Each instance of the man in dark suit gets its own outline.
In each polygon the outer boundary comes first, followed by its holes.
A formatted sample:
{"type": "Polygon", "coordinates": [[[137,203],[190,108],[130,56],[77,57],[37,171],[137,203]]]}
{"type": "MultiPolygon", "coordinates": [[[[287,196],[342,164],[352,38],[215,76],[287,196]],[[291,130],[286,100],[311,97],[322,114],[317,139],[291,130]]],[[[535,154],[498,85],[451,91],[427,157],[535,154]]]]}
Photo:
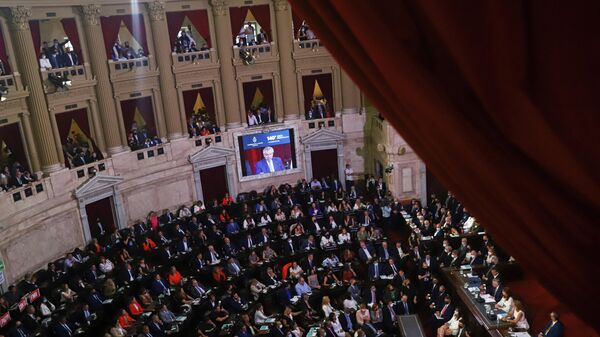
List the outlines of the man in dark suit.
{"type": "Polygon", "coordinates": [[[125,267],[120,270],[118,279],[121,284],[126,285],[130,284],[136,280],[137,274],[133,268],[132,267],[130,263],[126,263],[125,267]]]}
{"type": "MultiPolygon", "coordinates": [[[[166,332],[165,334],[166,329],[164,324],[163,323],[160,319],[158,315],[154,314],[153,314],[151,318],[151,322],[147,325],[148,329],[147,331],[151,333],[153,337],[162,337],[166,336],[166,332]]],[[[146,331],[145,327],[142,331],[146,331]]]]}
{"type": "Polygon", "coordinates": [[[41,318],[35,314],[36,310],[34,306],[32,305],[28,305],[26,310],[26,314],[21,317],[21,322],[22,320],[23,327],[29,334],[33,334],[38,330],[40,326],[39,322],[41,321],[41,318]]]}
{"type": "Polygon", "coordinates": [[[166,283],[161,278],[160,274],[156,274],[154,280],[152,281],[151,288],[152,293],[156,296],[161,295],[168,295],[170,294],[170,290],[166,283]]]}
{"type": "Polygon", "coordinates": [[[383,322],[384,330],[389,333],[393,333],[395,329],[396,325],[396,315],[400,313],[396,308],[391,300],[386,303],[386,304],[383,308],[383,322]]]}
{"type": "Polygon", "coordinates": [[[380,248],[379,246],[378,256],[381,257],[382,260],[387,260],[391,257],[393,257],[393,253],[392,250],[389,249],[387,241],[382,241],[381,244],[380,248]]]}
{"type": "Polygon", "coordinates": [[[547,323],[543,330],[539,333],[538,337],[562,337],[564,333],[564,327],[562,323],[559,319],[558,313],[553,311],[550,315],[551,320],[547,323]]]}
{"type": "Polygon", "coordinates": [[[236,254],[237,253],[237,249],[236,247],[231,241],[228,237],[225,237],[223,241],[223,245],[222,250],[224,256],[232,256],[236,254]]]}
{"type": "Polygon", "coordinates": [[[437,306],[434,314],[431,320],[432,326],[437,329],[446,322],[450,320],[453,315],[454,311],[454,307],[451,301],[451,297],[448,295],[446,295],[443,306],[437,306]]]}
{"type": "Polygon", "coordinates": [[[353,333],[358,327],[355,317],[356,316],[352,313],[351,309],[345,309],[343,313],[340,314],[338,318],[343,330],[353,335],[353,333]]]}
{"type": "Polygon", "coordinates": [[[303,262],[301,266],[302,266],[303,270],[307,271],[307,272],[311,270],[316,267],[318,267],[317,263],[314,258],[314,254],[310,253],[307,257],[303,262]]]}
{"type": "Polygon", "coordinates": [[[282,247],[284,255],[291,255],[297,252],[297,250],[298,250],[293,241],[290,237],[286,242],[282,244],[283,248],[282,247]]]}
{"type": "Polygon", "coordinates": [[[66,317],[62,316],[56,324],[54,328],[54,332],[56,337],[70,337],[74,336],[74,332],[75,330],[67,321],[66,317]]]}
{"type": "Polygon", "coordinates": [[[403,295],[401,299],[400,303],[397,304],[398,310],[398,314],[405,315],[415,314],[415,311],[413,303],[409,300],[407,295],[403,295]]]}
{"type": "Polygon", "coordinates": [[[379,264],[377,259],[375,259],[372,264],[369,265],[368,270],[369,280],[373,281],[377,280],[384,274],[382,269],[383,266],[379,264]]]}
{"type": "Polygon", "coordinates": [[[96,311],[102,308],[104,299],[96,290],[95,288],[92,288],[88,297],[88,302],[92,311],[96,311]]]}
{"type": "Polygon", "coordinates": [[[206,294],[207,290],[205,287],[200,284],[197,280],[193,279],[189,288],[188,292],[190,296],[196,299],[200,298],[206,294]]]}
{"type": "Polygon", "coordinates": [[[263,149],[263,159],[262,159],[256,163],[256,171],[255,169],[256,174],[260,174],[273,172],[285,170],[285,166],[281,158],[273,156],[274,152],[274,148],[268,146],[263,149]]]}
{"type": "Polygon", "coordinates": [[[376,285],[370,285],[372,286],[366,289],[365,288],[365,293],[363,297],[367,304],[376,303],[380,300],[381,297],[380,297],[376,287],[374,286],[376,285]]]}
{"type": "Polygon", "coordinates": [[[279,292],[278,296],[281,304],[285,306],[289,304],[291,299],[294,295],[294,291],[288,282],[279,292]]]}
{"type": "Polygon", "coordinates": [[[495,301],[498,302],[502,299],[502,287],[498,280],[496,279],[495,278],[492,282],[492,287],[490,288],[488,288],[488,294],[494,297],[495,301]]]}
{"type": "Polygon", "coordinates": [[[75,313],[74,317],[74,321],[79,325],[85,325],[92,321],[93,319],[92,312],[91,312],[88,304],[83,304],[81,310],[75,313]]]}
{"type": "Polygon", "coordinates": [[[360,260],[364,263],[368,263],[370,262],[376,257],[374,249],[366,244],[364,241],[361,241],[359,251],[358,250],[360,260]]]}
{"type": "Polygon", "coordinates": [[[70,48],[66,48],[66,52],[62,55],[62,63],[64,67],[70,67],[75,66],[79,64],[77,54],[73,52],[70,48]]]}

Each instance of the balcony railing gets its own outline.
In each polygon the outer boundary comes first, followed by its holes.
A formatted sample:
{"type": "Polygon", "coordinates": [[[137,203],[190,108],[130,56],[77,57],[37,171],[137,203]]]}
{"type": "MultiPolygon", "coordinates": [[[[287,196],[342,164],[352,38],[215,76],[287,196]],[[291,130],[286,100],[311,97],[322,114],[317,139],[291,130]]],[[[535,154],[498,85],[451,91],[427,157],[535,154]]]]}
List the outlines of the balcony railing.
{"type": "Polygon", "coordinates": [[[88,64],[85,65],[80,65],[69,67],[46,70],[41,71],[42,80],[47,84],[48,77],[54,75],[69,79],[72,83],[72,87],[87,80],[90,73],[88,64]]]}
{"type": "Polygon", "coordinates": [[[172,53],[173,64],[176,69],[187,70],[191,67],[202,67],[214,65],[217,65],[216,51],[213,49],[210,50],[193,52],[183,53],[172,53]]]}
{"type": "Polygon", "coordinates": [[[74,180],[84,180],[92,177],[98,174],[107,174],[112,175],[112,163],[111,159],[106,159],[98,161],[92,163],[72,168],[71,170],[74,180]]]}
{"type": "Polygon", "coordinates": [[[264,44],[251,46],[247,46],[239,47],[234,45],[233,50],[234,63],[237,65],[242,63],[240,55],[240,51],[244,50],[249,52],[255,58],[255,62],[259,63],[262,61],[273,61],[277,59],[277,52],[275,43],[270,43],[268,44],[264,44]]]}
{"type": "Polygon", "coordinates": [[[47,179],[33,182],[27,185],[4,192],[0,192],[0,209],[11,210],[16,212],[36,205],[40,202],[48,199],[47,187],[47,179]]]}
{"type": "Polygon", "coordinates": [[[209,134],[211,135],[203,136],[198,136],[190,138],[194,143],[194,146],[199,147],[206,147],[217,143],[221,143],[223,140],[223,138],[221,134],[209,134]]]}
{"type": "Polygon", "coordinates": [[[294,57],[301,57],[324,56],[329,54],[319,39],[315,39],[313,40],[306,40],[300,41],[298,40],[294,41],[294,57]]]}
{"type": "Polygon", "coordinates": [[[17,73],[13,73],[15,74],[12,74],[0,76],[0,86],[3,86],[8,88],[8,98],[10,98],[11,94],[11,92],[16,92],[24,89],[20,80],[20,75],[17,73]]]}
{"type": "Polygon", "coordinates": [[[336,128],[341,127],[340,119],[335,117],[328,117],[330,118],[313,119],[307,120],[303,120],[303,123],[308,130],[311,131],[317,130],[323,128],[336,128]]]}
{"type": "Polygon", "coordinates": [[[108,63],[110,71],[110,75],[111,79],[125,78],[130,77],[138,77],[146,73],[150,75],[155,71],[152,68],[152,57],[150,54],[149,56],[140,58],[125,60],[119,60],[117,61],[109,60],[108,63]]]}

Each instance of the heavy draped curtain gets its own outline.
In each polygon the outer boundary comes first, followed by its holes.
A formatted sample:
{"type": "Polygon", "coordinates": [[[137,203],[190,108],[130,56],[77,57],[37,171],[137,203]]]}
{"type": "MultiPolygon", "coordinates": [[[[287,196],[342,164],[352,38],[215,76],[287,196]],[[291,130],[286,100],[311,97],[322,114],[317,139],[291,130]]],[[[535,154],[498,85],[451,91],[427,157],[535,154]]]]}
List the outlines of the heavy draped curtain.
{"type": "Polygon", "coordinates": [[[8,58],[2,29],[0,26],[0,59],[2,62],[5,70],[5,74],[4,75],[13,73],[12,72],[8,61],[8,58]]]}
{"type": "Polygon", "coordinates": [[[313,97],[313,93],[315,85],[315,81],[317,81],[325,99],[327,100],[327,118],[332,116],[333,99],[332,78],[331,74],[319,74],[317,75],[307,75],[302,77],[304,100],[305,112],[310,109],[311,103],[313,97]]]}
{"type": "MultiPolygon", "coordinates": [[[[18,161],[22,166],[28,169],[28,163],[27,158],[25,154],[24,145],[22,141],[20,124],[18,123],[5,124],[7,125],[0,126],[0,146],[3,147],[3,143],[9,148],[12,155],[10,159],[18,161]]],[[[8,165],[12,164],[12,161],[4,162],[2,157],[0,155],[0,164],[4,165],[8,165]]],[[[2,149],[0,148],[0,152],[2,149]]]]}
{"type": "MultiPolygon", "coordinates": [[[[270,41],[272,38],[271,33],[270,12],[269,5],[256,5],[254,6],[230,7],[230,17],[232,32],[232,37],[235,41],[235,38],[238,34],[244,23],[248,11],[250,9],[258,23],[261,27],[267,34],[270,41]]],[[[260,32],[256,32],[257,35],[260,32]]]]}
{"type": "MultiPolygon", "coordinates": [[[[174,12],[167,12],[167,22],[171,46],[175,46],[177,38],[177,35],[181,28],[186,15],[191,22],[193,26],[197,29],[197,33],[201,35],[205,40],[209,48],[211,47],[210,40],[210,31],[207,11],[203,9],[203,10],[184,11],[174,12]]],[[[202,46],[198,45],[199,49],[202,46]]]]}
{"type": "Polygon", "coordinates": [[[80,41],[77,27],[76,22],[74,18],[65,18],[61,20],[63,28],[69,40],[73,46],[74,51],[76,54],[80,64],[84,63],[83,55],[80,41]]]}
{"type": "Polygon", "coordinates": [[[186,118],[192,117],[193,109],[199,93],[206,108],[210,120],[216,123],[215,110],[213,91],[213,87],[207,87],[205,88],[195,89],[182,92],[183,96],[186,118]]]}
{"type": "MultiPolygon", "coordinates": [[[[90,126],[88,118],[88,112],[86,108],[55,114],[55,118],[57,125],[58,130],[61,143],[64,146],[70,131],[72,120],[74,120],[85,135],[92,143],[92,149],[89,150],[92,152],[96,152],[98,158],[102,158],[102,155],[97,146],[93,138],[90,130],[90,126]]],[[[69,165],[67,158],[65,158],[65,164],[69,165]]]]}
{"type": "MultiPolygon", "coordinates": [[[[40,25],[39,20],[30,20],[29,23],[31,33],[35,51],[36,51],[36,57],[39,58],[41,51],[42,46],[41,45],[41,38],[40,25]]],[[[52,41],[48,42],[51,43],[52,41]]]]}
{"type": "MultiPolygon", "coordinates": [[[[124,127],[128,136],[131,131],[132,125],[135,120],[136,107],[146,124],[148,135],[152,137],[157,135],[155,120],[154,116],[152,98],[149,96],[135,99],[125,100],[120,102],[123,117],[124,127]]],[[[142,126],[138,124],[138,130],[142,128],[142,126]]]]}
{"type": "Polygon", "coordinates": [[[105,46],[108,58],[111,58],[112,52],[112,47],[118,38],[121,20],[123,22],[132,35],[148,55],[149,53],[147,44],[146,33],[143,16],[142,14],[132,14],[130,15],[118,15],[107,17],[101,17],[101,26],[102,28],[105,46]]]}
{"type": "Polygon", "coordinates": [[[200,170],[200,178],[202,186],[203,200],[208,203],[214,199],[220,200],[228,191],[227,187],[226,170],[225,166],[218,166],[216,167],[200,170]]]}
{"type": "Polygon", "coordinates": [[[430,170],[448,187],[485,226],[497,242],[545,287],[591,326],[598,330],[596,315],[600,294],[597,290],[600,274],[590,270],[600,239],[598,227],[600,216],[598,173],[600,169],[600,153],[598,146],[600,71],[598,64],[600,57],[600,2],[565,2],[529,1],[525,2],[471,1],[386,1],[380,2],[328,0],[290,0],[295,11],[311,19],[311,26],[351,77],[425,162],[430,170]]]}
{"type": "Polygon", "coordinates": [[[321,178],[326,176],[338,178],[337,149],[328,149],[326,150],[311,151],[312,177],[321,178]]]}

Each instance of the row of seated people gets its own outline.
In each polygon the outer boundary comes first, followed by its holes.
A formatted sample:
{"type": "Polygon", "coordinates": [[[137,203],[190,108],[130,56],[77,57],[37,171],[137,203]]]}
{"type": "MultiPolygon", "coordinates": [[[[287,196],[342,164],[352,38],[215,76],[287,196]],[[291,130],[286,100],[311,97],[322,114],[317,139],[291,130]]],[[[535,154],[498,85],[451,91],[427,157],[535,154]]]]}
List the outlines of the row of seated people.
{"type": "Polygon", "coordinates": [[[162,140],[157,136],[152,136],[146,127],[138,127],[136,123],[137,122],[133,122],[130,132],[128,136],[128,144],[132,151],[138,150],[144,148],[148,148],[156,146],[162,144],[162,140]]]}
{"type": "Polygon", "coordinates": [[[273,115],[271,108],[265,103],[261,103],[260,106],[256,107],[252,106],[247,112],[247,120],[248,126],[258,125],[263,124],[271,123],[277,121],[273,115]]]}
{"type": "Polygon", "coordinates": [[[125,41],[122,45],[119,40],[116,40],[113,45],[111,52],[111,56],[113,61],[117,61],[133,59],[146,57],[146,52],[140,47],[137,51],[131,47],[128,41],[125,41]]]}
{"type": "Polygon", "coordinates": [[[312,40],[316,39],[316,36],[314,32],[310,27],[305,21],[303,21],[297,32],[296,36],[297,40],[302,41],[308,40],[312,40]]]}
{"type": "Polygon", "coordinates": [[[238,47],[253,46],[258,45],[269,44],[269,38],[266,32],[261,28],[258,34],[256,33],[254,25],[247,24],[242,27],[236,37],[237,42],[236,45],[238,47]]]}
{"type": "Polygon", "coordinates": [[[35,176],[25,169],[18,161],[14,161],[11,165],[4,165],[0,167],[0,193],[9,191],[13,189],[28,185],[37,180],[35,176]]]}
{"type": "Polygon", "coordinates": [[[92,163],[98,161],[100,158],[96,152],[90,150],[89,143],[86,141],[80,141],[69,136],[67,137],[65,145],[63,145],[63,150],[70,167],[77,167],[92,163]]]}
{"type": "MultiPolygon", "coordinates": [[[[465,226],[471,216],[468,212],[452,194],[449,192],[444,204],[433,195],[432,200],[433,206],[431,210],[421,207],[420,202],[415,200],[409,213],[412,230],[409,239],[409,247],[415,256],[424,251],[426,255],[418,273],[418,278],[424,280],[428,278],[432,280],[431,287],[438,297],[440,293],[446,294],[445,286],[440,281],[440,268],[448,267],[455,268],[468,267],[479,279],[479,296],[489,297],[493,305],[493,312],[498,315],[499,320],[509,323],[513,330],[526,332],[531,328],[527,320],[522,302],[517,299],[513,299],[510,288],[505,284],[502,268],[506,260],[486,233],[481,236],[481,245],[477,247],[468,241],[474,236],[466,234],[465,226]]],[[[450,335],[462,336],[466,332],[461,314],[456,312],[441,325],[433,325],[439,337],[450,335]]],[[[552,312],[550,321],[544,330],[540,332],[538,336],[562,336],[564,329],[558,318],[558,313],[552,312]]],[[[439,309],[440,305],[431,305],[432,310],[439,309]]]]}
{"type": "Polygon", "coordinates": [[[176,44],[173,48],[173,52],[178,53],[184,53],[201,51],[205,51],[210,50],[205,42],[199,49],[195,40],[192,36],[191,30],[191,26],[187,26],[189,28],[181,30],[177,39],[176,44]]]}
{"type": "Polygon", "coordinates": [[[74,66],[81,64],[76,53],[71,48],[64,46],[70,41],[66,38],[63,42],[59,42],[58,39],[54,39],[52,44],[50,44],[46,41],[44,41],[40,49],[39,59],[40,69],[43,71],[74,66]]]}
{"type": "Polygon", "coordinates": [[[192,138],[199,136],[207,136],[213,134],[220,134],[221,130],[213,120],[209,117],[205,110],[200,110],[199,113],[192,114],[188,119],[187,125],[189,137],[192,138]]]}
{"type": "MultiPolygon", "coordinates": [[[[31,287],[41,286],[43,299],[26,309],[29,316],[39,323],[34,329],[23,329],[21,323],[26,317],[15,316],[10,332],[17,334],[34,334],[40,329],[49,335],[70,336],[83,329],[102,323],[112,325],[108,333],[114,335],[135,330],[144,333],[155,323],[163,327],[168,326],[166,310],[180,314],[185,312],[184,301],[191,301],[191,287],[197,290],[195,284],[210,284],[215,294],[199,301],[198,306],[214,305],[219,297],[227,310],[241,315],[234,303],[245,302],[249,297],[248,283],[258,286],[258,282],[247,282],[248,278],[261,279],[263,285],[275,279],[303,284],[297,265],[289,265],[289,262],[312,251],[319,260],[326,251],[315,243],[321,234],[314,231],[303,235],[296,229],[310,219],[301,218],[287,223],[284,238],[278,238],[268,232],[270,236],[269,242],[278,253],[272,254],[273,261],[257,261],[260,266],[251,271],[251,264],[243,265],[236,261],[245,260],[241,254],[250,250],[227,248],[232,240],[238,241],[249,230],[230,231],[230,235],[222,234],[230,224],[219,221],[220,230],[210,236],[202,235],[204,229],[208,230],[209,216],[205,210],[195,216],[201,220],[201,225],[196,231],[191,224],[194,218],[183,218],[163,223],[160,229],[139,231],[129,229],[112,234],[120,238],[105,245],[93,241],[86,254],[77,250],[58,263],[51,263],[47,270],[37,274],[34,278],[28,277],[19,288],[13,286],[4,299],[9,307],[14,305],[22,293],[29,292],[31,287]],[[167,308],[161,305],[156,314],[139,315],[134,309],[139,307],[129,297],[136,297],[140,306],[151,311],[163,303],[167,304],[167,308]],[[118,313],[119,319],[113,324],[108,322],[111,310],[118,313]],[[120,261],[116,267],[110,260],[120,261]],[[195,264],[190,263],[193,255],[196,260],[195,264]],[[61,302],[60,306],[49,304],[61,302]],[[303,244],[304,240],[314,243],[303,244]],[[184,278],[178,270],[184,271],[184,278]],[[133,324],[142,321],[146,324],[133,324]],[[155,241],[154,248],[150,240],[155,241]],[[169,234],[165,237],[163,231],[169,234]]],[[[216,327],[221,330],[224,320],[230,315],[216,307],[201,319],[199,335],[210,334],[216,327]]],[[[364,267],[365,257],[355,258],[351,248],[345,248],[347,269],[364,267]]],[[[335,270],[333,265],[328,269],[325,283],[342,280],[341,270],[335,270]]],[[[166,329],[152,331],[151,335],[171,334],[176,330],[166,329]]],[[[294,323],[287,320],[285,329],[293,329],[294,323]]],[[[274,231],[274,226],[282,224],[273,222],[268,227],[268,231],[274,231]]],[[[353,242],[336,242],[339,246],[357,244],[353,242]]],[[[286,311],[299,309],[291,303],[289,308],[280,308],[286,311]]],[[[375,243],[381,236],[375,233],[371,242],[375,243]]],[[[243,331],[244,327],[235,326],[232,331],[243,331]]],[[[328,259],[338,254],[327,251],[328,259]]],[[[233,204],[225,207],[234,211],[233,204]]],[[[261,246],[260,253],[265,255],[261,246]]],[[[280,296],[285,292],[277,291],[280,296]]],[[[264,250],[270,250],[263,244],[264,250]]]]}

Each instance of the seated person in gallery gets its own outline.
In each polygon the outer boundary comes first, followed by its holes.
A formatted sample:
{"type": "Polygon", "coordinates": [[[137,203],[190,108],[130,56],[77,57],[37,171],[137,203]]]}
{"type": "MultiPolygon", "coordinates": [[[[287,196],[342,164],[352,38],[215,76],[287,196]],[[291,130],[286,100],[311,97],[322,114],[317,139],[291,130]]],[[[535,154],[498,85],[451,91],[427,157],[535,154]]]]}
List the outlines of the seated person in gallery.
{"type": "Polygon", "coordinates": [[[269,146],[264,148],[263,149],[263,157],[265,157],[256,163],[256,171],[255,169],[256,174],[260,174],[273,172],[285,170],[285,166],[281,158],[273,156],[275,150],[269,146]]]}

